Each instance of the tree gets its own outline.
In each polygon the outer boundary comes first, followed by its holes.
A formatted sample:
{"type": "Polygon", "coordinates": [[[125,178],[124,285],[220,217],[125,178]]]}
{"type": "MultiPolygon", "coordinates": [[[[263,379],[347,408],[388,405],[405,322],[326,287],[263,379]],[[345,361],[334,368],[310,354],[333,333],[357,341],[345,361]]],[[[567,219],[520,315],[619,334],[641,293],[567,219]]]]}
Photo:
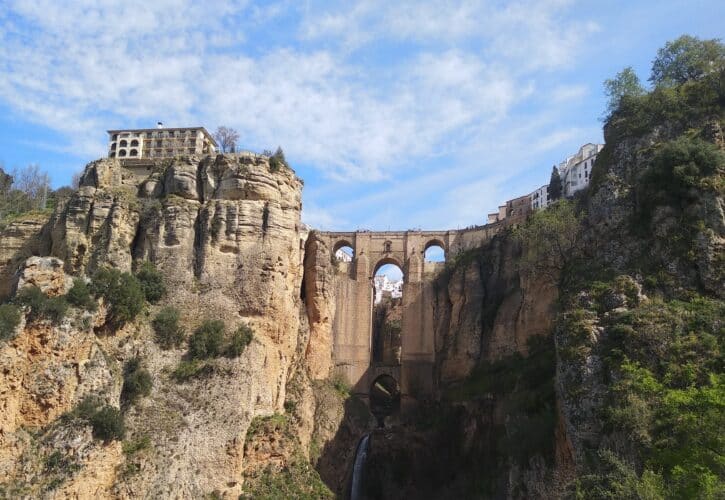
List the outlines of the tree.
{"type": "Polygon", "coordinates": [[[9,191],[13,183],[13,177],[5,172],[2,165],[0,163],[0,196],[5,196],[9,191]]]}
{"type": "Polygon", "coordinates": [[[236,148],[236,144],[239,139],[239,134],[235,129],[224,126],[220,126],[213,135],[219,146],[222,152],[233,152],[236,148]]]}
{"type": "Polygon", "coordinates": [[[561,196],[562,192],[562,184],[560,175],[557,167],[553,165],[550,181],[548,188],[549,199],[552,201],[558,200],[561,196]]]}
{"type": "Polygon", "coordinates": [[[83,171],[77,171],[72,175],[71,182],[71,186],[73,189],[77,189],[80,187],[80,183],[83,175],[83,171]]]}
{"type": "Polygon", "coordinates": [[[520,264],[521,271],[541,276],[560,285],[565,278],[563,271],[570,262],[577,258],[582,249],[582,244],[580,230],[580,215],[577,213],[573,202],[566,200],[561,200],[544,210],[536,211],[523,225],[516,229],[515,236],[522,243],[523,249],[520,264]]]}
{"type": "Polygon", "coordinates": [[[30,202],[30,210],[40,210],[45,209],[49,190],[50,190],[50,180],[47,172],[42,172],[37,164],[31,164],[26,167],[13,172],[14,183],[13,187],[25,194],[30,202]]]}
{"type": "Polygon", "coordinates": [[[278,147],[274,154],[269,155],[269,161],[270,171],[275,172],[279,171],[282,167],[289,168],[289,164],[287,162],[283,151],[281,147],[278,147]]]}
{"type": "Polygon", "coordinates": [[[50,191],[50,180],[48,174],[41,171],[37,165],[28,165],[27,167],[13,170],[12,175],[9,175],[0,167],[0,218],[15,214],[21,214],[35,210],[42,210],[46,208],[50,191]]]}
{"type": "Polygon", "coordinates": [[[645,90],[642,86],[638,77],[632,67],[626,67],[621,71],[612,79],[605,80],[604,85],[604,92],[608,99],[607,106],[607,111],[610,116],[619,107],[623,99],[629,97],[636,97],[644,94],[645,90]]]}
{"type": "Polygon", "coordinates": [[[664,47],[659,49],[656,57],[653,62],[650,82],[657,86],[663,85],[668,86],[682,84],[689,80],[697,80],[709,73],[725,69],[725,46],[717,39],[703,40],[687,35],[683,35],[675,40],[666,43],[664,47]]]}

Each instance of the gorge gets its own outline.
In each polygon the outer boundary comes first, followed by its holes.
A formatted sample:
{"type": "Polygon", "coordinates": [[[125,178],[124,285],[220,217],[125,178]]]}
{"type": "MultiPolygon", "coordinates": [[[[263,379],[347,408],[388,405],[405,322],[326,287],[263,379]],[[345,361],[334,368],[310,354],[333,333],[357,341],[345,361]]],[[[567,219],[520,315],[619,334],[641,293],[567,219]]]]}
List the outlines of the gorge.
{"type": "Polygon", "coordinates": [[[622,104],[605,123],[605,145],[594,165],[590,189],[533,214],[461,231],[341,232],[308,231],[301,221],[302,180],[287,166],[272,165],[268,156],[246,153],[191,156],[155,161],[103,159],[87,164],[77,190],[50,214],[29,214],[6,223],[0,233],[0,493],[3,498],[716,498],[723,490],[723,366],[725,294],[724,133],[725,71],[677,86],[657,89],[622,104]],[[400,366],[372,362],[373,275],[385,263],[396,263],[404,271],[400,366]],[[445,249],[446,263],[426,263],[422,256],[431,243],[445,249]],[[350,262],[338,262],[334,255],[343,244],[355,251],[350,262]]]}

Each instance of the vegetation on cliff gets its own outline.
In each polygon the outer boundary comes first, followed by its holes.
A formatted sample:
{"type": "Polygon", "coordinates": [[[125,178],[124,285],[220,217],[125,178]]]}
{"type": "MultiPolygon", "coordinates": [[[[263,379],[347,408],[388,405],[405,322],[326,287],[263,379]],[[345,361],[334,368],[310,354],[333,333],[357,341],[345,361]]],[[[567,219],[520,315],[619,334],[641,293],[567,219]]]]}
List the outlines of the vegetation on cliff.
{"type": "Polygon", "coordinates": [[[568,488],[572,498],[714,498],[725,490],[725,437],[725,380],[723,354],[725,347],[725,303],[722,299],[722,250],[716,243],[722,236],[722,213],[716,209],[725,194],[725,158],[722,134],[725,98],[725,51],[721,43],[683,38],[669,44],[658,54],[653,69],[654,90],[621,95],[605,125],[606,145],[595,165],[590,195],[582,205],[581,236],[592,244],[566,258],[562,271],[576,278],[562,284],[561,309],[556,333],[559,383],[569,432],[580,460],[579,478],[568,488]],[[604,206],[611,214],[622,208],[621,217],[605,228],[599,216],[604,206]],[[690,55],[681,47],[690,45],[699,49],[690,55]],[[585,269],[580,266],[582,257],[589,263],[585,269]]]}
{"type": "MultiPolygon", "coordinates": [[[[446,390],[450,402],[465,407],[467,425],[472,426],[489,400],[501,413],[501,424],[495,438],[474,433],[467,438],[487,440],[487,451],[464,448],[458,450],[485,467],[469,473],[465,461],[452,466],[463,468],[458,477],[467,477],[463,490],[483,496],[601,498],[717,498],[725,489],[725,440],[721,431],[725,426],[725,324],[723,234],[725,227],[721,206],[725,191],[725,52],[721,43],[682,38],[663,47],[654,63],[651,90],[646,91],[630,69],[606,83],[611,101],[605,124],[606,144],[595,164],[590,190],[571,200],[560,200],[484,249],[469,250],[449,260],[437,286],[445,290],[452,278],[475,270],[487,281],[494,246],[517,243],[519,277],[551,282],[560,291],[552,340],[529,347],[529,356],[505,356],[493,363],[481,361],[465,381],[446,390]]],[[[503,302],[487,291],[480,313],[483,333],[503,302]]],[[[447,422],[438,422],[438,433],[446,434],[447,422]]]]}

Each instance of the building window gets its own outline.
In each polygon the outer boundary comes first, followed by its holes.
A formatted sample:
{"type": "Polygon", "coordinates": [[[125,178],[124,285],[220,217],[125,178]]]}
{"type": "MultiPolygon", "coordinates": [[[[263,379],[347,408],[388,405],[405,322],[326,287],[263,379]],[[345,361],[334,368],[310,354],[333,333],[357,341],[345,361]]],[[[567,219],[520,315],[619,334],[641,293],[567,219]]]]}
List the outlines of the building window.
{"type": "Polygon", "coordinates": [[[139,143],[139,141],[135,139],[133,139],[130,144],[130,146],[134,147],[138,147],[139,143]]]}
{"type": "Polygon", "coordinates": [[[130,156],[134,157],[138,156],[138,151],[135,149],[131,149],[129,155],[130,156]]]}
{"type": "Polygon", "coordinates": [[[109,157],[111,158],[115,157],[115,151],[114,153],[113,151],[109,153],[109,157]]]}
{"type": "Polygon", "coordinates": [[[126,155],[126,151],[124,150],[120,150],[118,154],[119,157],[125,157],[126,155]]]}
{"type": "Polygon", "coordinates": [[[121,140],[119,145],[121,146],[119,147],[126,147],[127,145],[127,141],[125,140],[121,140]]]}

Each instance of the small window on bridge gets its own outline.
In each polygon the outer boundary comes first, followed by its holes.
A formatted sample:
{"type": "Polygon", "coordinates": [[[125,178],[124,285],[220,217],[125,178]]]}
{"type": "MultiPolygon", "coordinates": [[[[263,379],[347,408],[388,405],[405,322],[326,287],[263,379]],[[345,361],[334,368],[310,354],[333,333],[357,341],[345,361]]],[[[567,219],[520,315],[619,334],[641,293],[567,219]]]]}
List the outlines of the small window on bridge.
{"type": "Polygon", "coordinates": [[[424,258],[425,262],[445,262],[445,251],[440,245],[434,244],[426,248],[424,258]]]}

